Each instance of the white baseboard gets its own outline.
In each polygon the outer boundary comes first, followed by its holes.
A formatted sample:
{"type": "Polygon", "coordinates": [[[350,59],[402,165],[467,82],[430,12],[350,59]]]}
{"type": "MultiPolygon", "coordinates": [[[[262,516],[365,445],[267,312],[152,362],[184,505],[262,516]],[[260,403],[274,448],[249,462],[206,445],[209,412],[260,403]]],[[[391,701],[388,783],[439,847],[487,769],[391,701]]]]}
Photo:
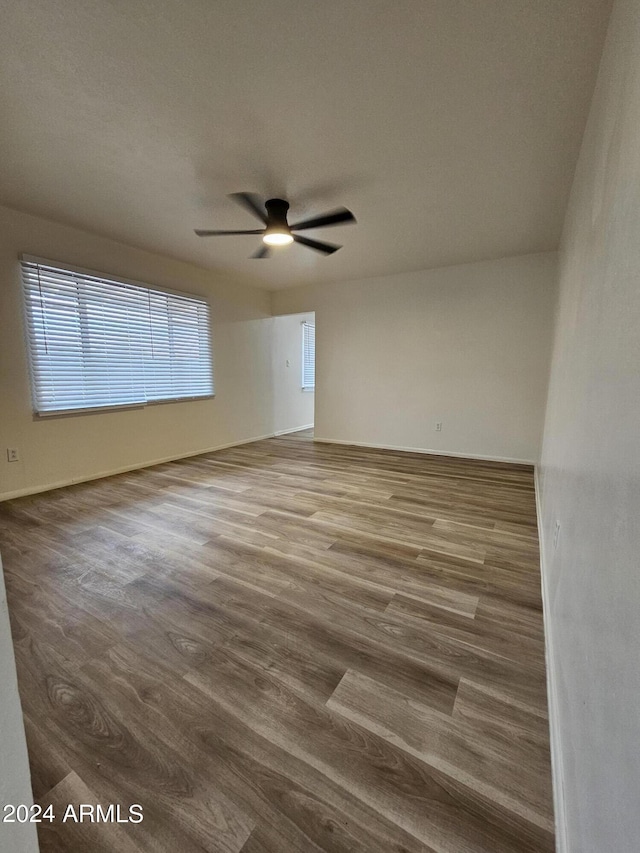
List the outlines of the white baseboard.
{"type": "Polygon", "coordinates": [[[556,839],[556,853],[568,853],[568,842],[562,754],[556,681],[554,647],[549,595],[546,583],[544,534],[538,464],[536,465],[534,475],[535,495],[539,543],[540,547],[540,566],[544,624],[549,726],[556,839]]]}
{"type": "Polygon", "coordinates": [[[535,460],[488,455],[464,453],[423,448],[400,446],[343,440],[329,439],[320,437],[316,435],[313,440],[316,442],[370,448],[375,449],[388,450],[443,456],[481,460],[482,461],[492,461],[535,466],[535,460]]]}
{"type": "Polygon", "coordinates": [[[279,436],[293,433],[310,429],[314,427],[314,423],[309,424],[291,429],[280,430],[275,432],[273,436],[279,436]]]}
{"type": "Polygon", "coordinates": [[[274,432],[263,435],[249,438],[182,454],[169,456],[101,472],[86,476],[71,478],[38,486],[26,488],[0,494],[0,502],[56,489],[71,485],[103,478],[168,462],[201,455],[219,450],[242,445],[274,437],[274,432]]]}

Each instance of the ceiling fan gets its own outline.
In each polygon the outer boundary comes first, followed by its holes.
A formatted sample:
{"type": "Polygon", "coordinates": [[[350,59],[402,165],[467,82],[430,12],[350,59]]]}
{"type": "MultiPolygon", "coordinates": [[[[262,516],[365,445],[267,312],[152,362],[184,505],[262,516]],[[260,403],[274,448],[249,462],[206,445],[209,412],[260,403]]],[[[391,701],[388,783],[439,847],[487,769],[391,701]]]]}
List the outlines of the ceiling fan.
{"type": "Polygon", "coordinates": [[[326,255],[336,252],[341,246],[310,239],[292,232],[310,229],[357,222],[354,216],[348,209],[343,207],[319,216],[289,225],[286,218],[289,204],[286,200],[277,198],[269,199],[263,203],[259,197],[250,193],[234,193],[229,196],[259,219],[266,227],[255,230],[208,230],[196,229],[195,233],[199,236],[244,235],[262,235],[263,245],[250,257],[256,259],[271,257],[271,246],[283,246],[295,242],[326,255]]]}

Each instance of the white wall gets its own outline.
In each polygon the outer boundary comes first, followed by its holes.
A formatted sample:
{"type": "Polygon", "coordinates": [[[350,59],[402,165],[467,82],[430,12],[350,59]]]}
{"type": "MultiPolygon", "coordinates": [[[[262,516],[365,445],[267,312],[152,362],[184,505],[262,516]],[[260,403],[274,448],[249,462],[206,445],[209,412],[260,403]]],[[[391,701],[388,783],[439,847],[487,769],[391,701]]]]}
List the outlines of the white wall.
{"type": "Polygon", "coordinates": [[[273,384],[274,432],[277,434],[311,426],[314,422],[314,393],[312,389],[302,389],[302,322],[315,323],[315,317],[313,313],[281,316],[273,318],[273,353],[272,358],[273,384]]]}
{"type": "Polygon", "coordinates": [[[185,455],[272,433],[271,322],[268,293],[202,269],[126,246],[82,231],[0,207],[0,498],[159,460],[185,455]],[[33,418],[23,332],[22,299],[18,254],[24,252],[156,285],[208,296],[212,310],[215,400],[160,404],[144,408],[37,420],[33,418]],[[7,463],[6,447],[18,447],[21,461],[7,463]]]}
{"type": "Polygon", "coordinates": [[[558,775],[564,789],[566,832],[559,832],[557,849],[580,853],[634,853],[640,849],[640,4],[635,0],[616,0],[567,215],[560,259],[560,290],[540,477],[546,622],[553,682],[560,747],[558,775]],[[561,525],[557,548],[552,547],[556,519],[561,525]]]}
{"type": "MultiPolygon", "coordinates": [[[[0,809],[4,809],[5,804],[22,804],[31,805],[33,801],[24,728],[18,690],[14,656],[2,569],[2,562],[0,557],[0,758],[0,809]]],[[[38,849],[35,824],[0,823],[0,850],[15,853],[36,853],[38,849]]]]}
{"type": "Polygon", "coordinates": [[[316,311],[316,391],[315,434],[319,439],[477,456],[532,461],[538,460],[546,395],[557,272],[555,253],[546,253],[358,281],[296,288],[273,293],[273,313],[316,311]],[[436,421],[443,424],[441,433],[435,431],[436,421]]]}

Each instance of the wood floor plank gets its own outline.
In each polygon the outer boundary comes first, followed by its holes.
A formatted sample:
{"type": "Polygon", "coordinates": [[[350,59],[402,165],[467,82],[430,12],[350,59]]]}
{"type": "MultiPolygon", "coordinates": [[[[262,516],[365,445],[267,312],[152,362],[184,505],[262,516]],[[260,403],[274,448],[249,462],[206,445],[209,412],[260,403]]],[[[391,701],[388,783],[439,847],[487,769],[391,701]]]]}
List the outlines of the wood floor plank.
{"type": "Polygon", "coordinates": [[[318,565],[324,573],[349,579],[351,583],[367,589],[384,592],[391,596],[400,591],[407,597],[457,612],[473,615],[479,600],[477,586],[470,582],[464,587],[464,581],[449,579],[444,572],[420,564],[413,558],[391,557],[377,553],[376,548],[348,545],[343,542],[337,542],[325,551],[315,551],[297,543],[277,542],[269,546],[268,551],[289,555],[307,568],[318,565]]]}
{"type": "Polygon", "coordinates": [[[551,798],[542,773],[530,773],[532,766],[542,767],[545,773],[549,771],[547,749],[537,741],[523,738],[521,730],[477,725],[462,712],[456,719],[440,713],[350,669],[328,701],[327,706],[468,787],[496,803],[498,815],[505,809],[521,818],[541,847],[552,849],[553,822],[551,798]]]}
{"type": "MultiPolygon", "coordinates": [[[[347,635],[365,638],[372,648],[381,649],[392,640],[401,653],[416,662],[428,661],[433,670],[445,677],[449,673],[456,677],[479,678],[496,688],[508,691],[522,701],[545,705],[544,691],[546,680],[543,662],[532,663],[525,671],[520,663],[475,638],[473,642],[447,633],[425,630],[419,621],[395,616],[387,610],[384,614],[371,613],[363,614],[353,609],[325,599],[323,606],[327,622],[347,635]]],[[[314,598],[302,589],[290,588],[279,595],[279,600],[290,602],[297,608],[312,614],[318,610],[314,598]]]]}
{"type": "MultiPolygon", "coordinates": [[[[39,843],[41,853],[63,853],[71,846],[77,849],[83,849],[98,853],[138,853],[141,849],[119,823],[104,823],[96,824],[90,821],[79,821],[70,816],[68,821],[63,822],[68,806],[73,805],[73,815],[78,814],[80,804],[89,805],[97,805],[97,798],[75,771],[71,772],[53,788],[39,801],[43,811],[52,806],[56,816],[55,822],[44,821],[40,824],[39,843]]],[[[128,815],[128,808],[122,808],[122,815],[128,815]]]]}
{"type": "MultiPolygon", "coordinates": [[[[485,685],[481,685],[465,679],[461,679],[455,701],[452,716],[463,718],[479,726],[492,727],[498,731],[514,734],[519,738],[533,741],[546,750],[549,735],[548,726],[548,714],[536,707],[513,701],[504,694],[485,685]]],[[[548,762],[549,755],[545,753],[545,758],[548,762]]],[[[544,774],[539,774],[539,778],[544,779],[544,774]]]]}
{"type": "Polygon", "coordinates": [[[471,618],[425,604],[398,594],[392,600],[386,608],[386,613],[400,616],[410,624],[422,625],[435,634],[454,639],[472,648],[484,650],[545,673],[545,649],[541,638],[516,633],[506,628],[503,623],[479,618],[471,618]],[[416,624],[412,620],[419,620],[416,624]]]}
{"type": "Polygon", "coordinates": [[[186,680],[239,717],[245,724],[275,745],[329,777],[338,785],[352,792],[364,803],[426,845],[453,853],[473,844],[484,853],[513,850],[515,833],[523,851],[546,849],[537,847],[506,819],[500,827],[491,819],[477,819],[478,811],[484,812],[484,818],[494,818],[494,809],[487,808],[474,790],[444,784],[441,776],[394,745],[335,714],[305,702],[267,674],[256,680],[251,669],[232,655],[224,655],[214,662],[209,662],[186,676],[186,680]]]}
{"type": "Polygon", "coordinates": [[[188,740],[164,729],[151,730],[143,719],[129,713],[129,700],[115,681],[110,680],[106,692],[94,679],[95,668],[85,663],[82,672],[71,671],[53,650],[32,640],[16,646],[16,656],[23,675],[23,689],[30,698],[44,733],[68,752],[70,765],[96,794],[127,809],[133,803],[142,803],[146,817],[135,829],[141,848],[179,849],[191,852],[206,849],[216,853],[238,853],[254,826],[224,792],[199,773],[200,754],[194,749],[188,750],[188,740]]]}
{"type": "Polygon", "coordinates": [[[40,725],[35,723],[26,712],[24,718],[25,731],[28,747],[32,791],[35,801],[39,801],[71,772],[68,756],[65,749],[47,736],[40,725]]]}
{"type": "Polygon", "coordinates": [[[420,698],[438,708],[451,713],[459,681],[459,673],[444,671],[427,660],[419,660],[396,647],[386,636],[376,642],[351,629],[351,625],[341,626],[325,612],[313,607],[300,606],[300,601],[272,600],[267,609],[260,595],[250,595],[226,579],[220,578],[211,586],[217,589],[216,596],[228,608],[264,622],[276,631],[280,631],[289,645],[294,646],[311,642],[319,655],[333,660],[345,670],[355,666],[372,677],[397,686],[399,690],[420,698]]]}
{"type": "Polygon", "coordinates": [[[34,790],[40,803],[144,804],[142,824],[57,824],[39,829],[42,851],[151,853],[547,853],[553,846],[543,628],[532,468],[526,466],[325,444],[299,432],[0,504],[0,538],[34,790]]]}
{"type": "MultiPolygon", "coordinates": [[[[242,705],[228,707],[224,701],[212,700],[204,693],[184,680],[174,684],[162,662],[140,657],[133,648],[123,646],[111,649],[94,666],[101,669],[128,691],[131,714],[141,715],[150,726],[170,732],[173,739],[188,737],[199,750],[201,757],[200,772],[223,788],[242,810],[258,822],[261,838],[275,850],[366,850],[372,853],[386,853],[390,850],[407,853],[430,853],[420,842],[336,783],[331,778],[277,745],[245,723],[242,705]],[[341,833],[348,836],[347,847],[339,846],[336,839],[341,833]]],[[[235,651],[227,653],[223,651],[219,660],[236,659],[235,651]]],[[[245,671],[256,673],[250,663],[245,671]]]]}

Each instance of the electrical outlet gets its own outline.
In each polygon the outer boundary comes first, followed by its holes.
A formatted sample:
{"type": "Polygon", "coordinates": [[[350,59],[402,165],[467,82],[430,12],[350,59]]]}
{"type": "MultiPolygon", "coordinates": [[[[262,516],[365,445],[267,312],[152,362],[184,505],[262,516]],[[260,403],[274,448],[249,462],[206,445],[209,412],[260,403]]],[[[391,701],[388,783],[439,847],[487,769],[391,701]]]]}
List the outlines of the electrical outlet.
{"type": "Polygon", "coordinates": [[[291,361],[290,359],[286,359],[286,366],[288,369],[291,365],[291,361]]]}
{"type": "Polygon", "coordinates": [[[7,458],[8,462],[14,462],[19,460],[19,456],[18,449],[14,448],[7,448],[7,458]]]}
{"type": "Polygon", "coordinates": [[[436,422],[435,426],[435,430],[438,431],[442,431],[442,422],[436,422]]]}
{"type": "Polygon", "coordinates": [[[560,531],[561,526],[559,521],[556,519],[553,538],[553,546],[554,550],[557,548],[559,539],[560,531]]]}

